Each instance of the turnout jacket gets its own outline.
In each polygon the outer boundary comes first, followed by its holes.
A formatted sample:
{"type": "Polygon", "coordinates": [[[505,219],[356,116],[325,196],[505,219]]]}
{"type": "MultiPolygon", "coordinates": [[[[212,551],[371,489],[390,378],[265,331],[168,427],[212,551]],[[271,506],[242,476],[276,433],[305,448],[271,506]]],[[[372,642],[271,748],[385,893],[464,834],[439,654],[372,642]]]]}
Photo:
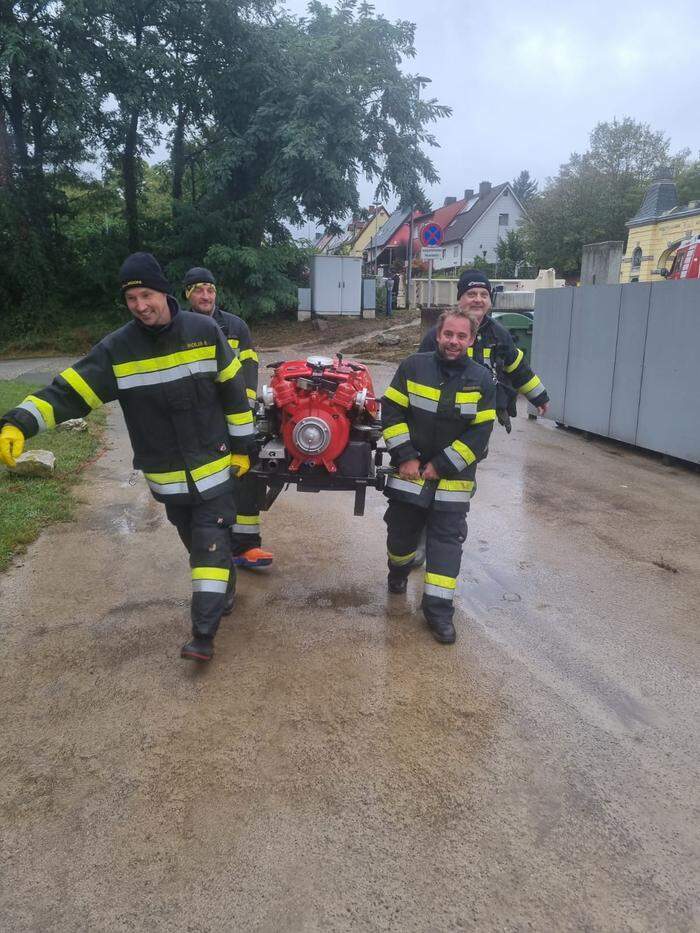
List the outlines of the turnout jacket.
{"type": "Polygon", "coordinates": [[[382,399],[382,417],[383,436],[395,467],[410,459],[418,459],[423,467],[430,461],[440,477],[439,481],[405,480],[396,472],[388,478],[385,493],[388,497],[427,508],[431,506],[440,510],[466,512],[475,489],[476,464],[486,456],[489,439],[495,418],[496,384],[490,370],[466,356],[456,361],[446,361],[436,352],[415,354],[401,363],[382,399]]]}
{"type": "MultiPolygon", "coordinates": [[[[510,399],[515,397],[514,392],[522,393],[535,406],[540,406],[549,401],[547,392],[539,377],[532,371],[522,350],[516,347],[512,337],[508,330],[487,314],[482,321],[473,346],[468,349],[468,356],[491,368],[496,375],[499,384],[496,409],[507,409],[510,399]]],[[[419,347],[419,352],[429,352],[437,349],[437,327],[433,327],[425,335],[419,347]]],[[[510,414],[516,414],[514,408],[510,414]]]]}
{"type": "Polygon", "coordinates": [[[135,319],[101,340],[87,355],[57,376],[49,386],[29,396],[0,420],[17,426],[28,438],[71,418],[84,416],[103,404],[117,399],[122,409],[134,453],[133,466],[142,470],[154,497],[160,502],[183,503],[212,498],[231,490],[230,453],[247,453],[255,439],[255,427],[239,362],[217,325],[209,317],[181,312],[174,299],[167,297],[172,317],[166,326],[150,329],[135,319]]]}
{"type": "Polygon", "coordinates": [[[241,318],[216,306],[212,316],[223,332],[229,345],[242,365],[242,371],[246,386],[246,392],[252,406],[257,398],[258,372],[259,358],[254,348],[249,327],[241,318]]]}

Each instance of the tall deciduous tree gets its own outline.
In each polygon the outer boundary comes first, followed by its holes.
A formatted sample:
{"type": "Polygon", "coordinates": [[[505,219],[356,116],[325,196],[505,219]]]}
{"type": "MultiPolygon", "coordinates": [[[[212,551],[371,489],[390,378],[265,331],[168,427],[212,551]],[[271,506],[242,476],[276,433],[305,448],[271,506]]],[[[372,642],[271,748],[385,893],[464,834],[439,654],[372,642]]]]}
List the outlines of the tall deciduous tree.
{"type": "Polygon", "coordinates": [[[529,219],[524,228],[530,249],[540,267],[554,266],[561,274],[574,274],[580,269],[582,245],[607,240],[624,240],[627,232],[625,224],[639,207],[647,186],[661,166],[668,166],[675,174],[687,163],[688,150],[671,155],[670,142],[661,132],[654,131],[647,125],[625,118],[620,121],[598,124],[591,133],[589,150],[583,154],[574,153],[555,178],[549,179],[543,193],[528,204],[529,219]]]}

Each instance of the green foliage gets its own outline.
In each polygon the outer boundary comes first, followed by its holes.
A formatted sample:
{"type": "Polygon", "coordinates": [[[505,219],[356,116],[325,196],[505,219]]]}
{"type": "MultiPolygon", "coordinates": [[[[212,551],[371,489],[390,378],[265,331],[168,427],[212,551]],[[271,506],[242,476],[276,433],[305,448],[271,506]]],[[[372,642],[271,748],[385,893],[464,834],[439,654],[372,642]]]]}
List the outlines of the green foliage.
{"type": "Polygon", "coordinates": [[[528,170],[524,170],[513,180],[512,187],[515,194],[523,205],[527,207],[528,203],[536,196],[538,188],[537,182],[531,178],[528,170]]]}
{"type": "Polygon", "coordinates": [[[499,238],[497,249],[496,278],[513,278],[522,277],[524,269],[532,265],[527,255],[527,248],[525,238],[518,230],[509,230],[505,238],[499,238]]]}
{"type": "Polygon", "coordinates": [[[377,15],[370,4],[344,0],[334,7],[312,1],[304,18],[289,15],[273,0],[82,0],[21,0],[0,7],[0,241],[4,285],[10,311],[0,321],[0,346],[28,344],[73,327],[96,310],[115,317],[116,275],[121,259],[137,247],[154,252],[176,285],[187,266],[206,262],[216,268],[225,302],[248,317],[266,316],[294,306],[309,255],[293,243],[288,227],[304,219],[331,225],[358,208],[358,178],[374,178],[379,201],[394,195],[404,203],[425,203],[422,185],[438,180],[425,148],[436,144],[427,127],[450,110],[418,94],[419,80],[401,67],[414,56],[414,25],[377,15]],[[148,158],[164,139],[169,145],[168,161],[149,167],[148,158]],[[103,177],[89,177],[78,167],[101,161],[103,177]]]}
{"type": "Polygon", "coordinates": [[[573,275],[579,271],[583,245],[601,241],[626,239],[626,223],[638,210],[647,187],[661,166],[670,166],[673,173],[681,172],[687,164],[688,152],[684,150],[671,157],[669,140],[645,124],[626,118],[621,121],[598,124],[591,133],[589,150],[582,155],[574,153],[555,178],[549,179],[543,192],[528,203],[529,219],[522,229],[529,249],[540,268],[555,267],[560,274],[573,275]]]}
{"type": "MultiPolygon", "coordinates": [[[[70,488],[75,483],[84,464],[99,452],[104,423],[104,415],[98,411],[89,418],[89,432],[51,432],[29,440],[26,445],[27,450],[38,448],[52,450],[56,457],[56,469],[54,475],[45,478],[17,476],[0,465],[0,500],[3,504],[0,514],[0,571],[7,567],[13,555],[23,550],[48,523],[68,520],[72,515],[75,504],[70,488]]],[[[19,381],[0,380],[0,410],[4,412],[18,404],[26,395],[38,388],[19,381]]]]}

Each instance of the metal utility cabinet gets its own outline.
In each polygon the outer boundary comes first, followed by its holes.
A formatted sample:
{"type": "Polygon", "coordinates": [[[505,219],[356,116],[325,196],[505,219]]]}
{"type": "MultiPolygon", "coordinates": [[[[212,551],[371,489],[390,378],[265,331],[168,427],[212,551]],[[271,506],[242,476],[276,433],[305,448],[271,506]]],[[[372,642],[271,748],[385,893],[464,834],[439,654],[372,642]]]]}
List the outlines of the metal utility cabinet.
{"type": "Polygon", "coordinates": [[[317,255],[312,258],[311,273],[312,311],[317,314],[334,315],[360,316],[362,304],[362,259],[358,257],[346,257],[317,255]]]}

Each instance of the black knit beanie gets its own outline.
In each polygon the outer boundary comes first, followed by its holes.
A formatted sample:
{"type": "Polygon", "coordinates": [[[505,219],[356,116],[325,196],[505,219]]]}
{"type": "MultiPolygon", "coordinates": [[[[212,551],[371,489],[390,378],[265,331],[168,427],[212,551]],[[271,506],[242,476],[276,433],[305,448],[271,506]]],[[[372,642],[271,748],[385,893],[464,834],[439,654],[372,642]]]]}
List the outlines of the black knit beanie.
{"type": "Polygon", "coordinates": [[[183,281],[183,297],[187,298],[187,292],[190,287],[197,284],[204,283],[210,284],[216,286],[216,282],[213,273],[209,270],[203,267],[193,267],[186,272],[183,281]]]}
{"type": "Polygon", "coordinates": [[[463,294],[472,288],[480,287],[488,290],[490,297],[492,294],[492,287],[490,282],[485,274],[477,270],[466,270],[460,277],[457,287],[457,299],[459,300],[463,294]]]}
{"type": "Polygon", "coordinates": [[[171,294],[171,288],[164,276],[160,265],[152,254],[144,252],[138,252],[128,256],[121,266],[119,273],[119,278],[122,295],[127,289],[136,287],[147,288],[167,294],[171,294]]]}

